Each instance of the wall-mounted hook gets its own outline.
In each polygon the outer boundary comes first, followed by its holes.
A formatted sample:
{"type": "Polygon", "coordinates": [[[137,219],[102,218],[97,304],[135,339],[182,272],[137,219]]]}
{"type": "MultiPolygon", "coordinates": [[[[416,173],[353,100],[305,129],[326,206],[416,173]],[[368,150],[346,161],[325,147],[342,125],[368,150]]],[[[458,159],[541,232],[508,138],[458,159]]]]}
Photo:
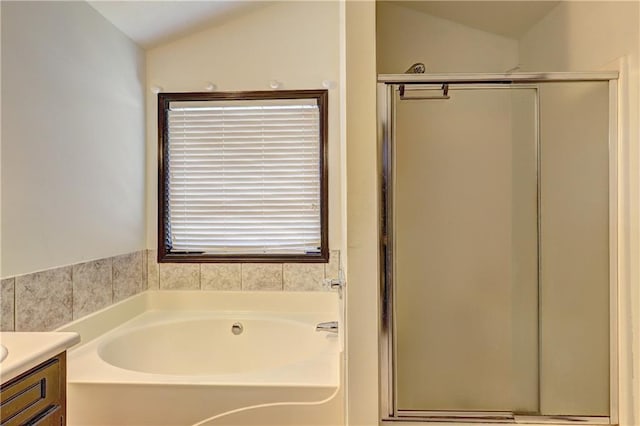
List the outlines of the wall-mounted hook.
{"type": "Polygon", "coordinates": [[[280,81],[276,80],[270,80],[269,83],[269,87],[272,89],[278,89],[282,87],[282,83],[280,81]]]}
{"type": "Polygon", "coordinates": [[[323,80],[322,82],[322,86],[326,89],[332,89],[336,87],[336,83],[334,81],[330,80],[323,80]]]}
{"type": "Polygon", "coordinates": [[[206,82],[205,89],[207,91],[214,91],[217,89],[217,85],[212,82],[206,82]]]}

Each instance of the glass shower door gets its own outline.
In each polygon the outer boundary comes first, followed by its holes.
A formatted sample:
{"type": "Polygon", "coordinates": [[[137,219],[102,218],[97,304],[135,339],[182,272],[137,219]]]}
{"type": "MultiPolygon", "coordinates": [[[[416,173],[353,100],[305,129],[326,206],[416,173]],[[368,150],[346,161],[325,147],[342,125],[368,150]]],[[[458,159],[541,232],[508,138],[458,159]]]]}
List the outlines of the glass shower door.
{"type": "MultiPolygon", "coordinates": [[[[534,413],[539,409],[538,367],[538,157],[536,87],[465,87],[451,87],[449,100],[401,100],[398,92],[394,90],[392,166],[394,320],[393,341],[395,408],[401,412],[483,412],[509,416],[511,412],[534,413]]],[[[406,98],[435,93],[439,86],[425,86],[418,91],[407,91],[406,98]]]]}

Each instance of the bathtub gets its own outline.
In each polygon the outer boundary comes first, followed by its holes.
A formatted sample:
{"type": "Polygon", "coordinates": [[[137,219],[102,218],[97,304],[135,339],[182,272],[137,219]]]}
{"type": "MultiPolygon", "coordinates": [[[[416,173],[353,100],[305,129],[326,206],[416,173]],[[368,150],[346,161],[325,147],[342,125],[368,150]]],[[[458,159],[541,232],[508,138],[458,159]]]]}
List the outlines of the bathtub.
{"type": "Polygon", "coordinates": [[[230,425],[315,425],[335,426],[343,424],[341,381],[342,335],[315,331],[316,323],[340,320],[338,295],[327,292],[246,292],[148,291],[63,327],[60,331],[77,331],[82,341],[68,352],[68,422],[70,426],[109,425],[153,426],[230,425]]]}

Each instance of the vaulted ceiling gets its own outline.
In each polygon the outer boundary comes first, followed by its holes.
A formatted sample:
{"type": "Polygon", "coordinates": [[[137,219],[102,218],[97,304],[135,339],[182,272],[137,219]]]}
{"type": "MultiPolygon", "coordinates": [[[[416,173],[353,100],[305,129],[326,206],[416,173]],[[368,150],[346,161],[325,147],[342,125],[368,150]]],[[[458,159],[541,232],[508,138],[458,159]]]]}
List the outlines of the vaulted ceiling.
{"type": "Polygon", "coordinates": [[[239,14],[244,13],[255,8],[267,5],[270,2],[262,1],[228,0],[200,1],[178,0],[154,1],[134,1],[89,0],[88,3],[119,29],[135,42],[146,49],[193,32],[215,25],[219,25],[239,14]]]}
{"type": "MultiPolygon", "coordinates": [[[[89,0],[88,3],[140,46],[149,48],[210,26],[223,24],[228,19],[256,8],[267,6],[271,2],[259,0],[219,0],[201,1],[179,0],[155,1],[129,1],[89,0]]],[[[513,38],[519,38],[546,14],[560,2],[558,1],[460,1],[396,0],[395,2],[405,7],[454,21],[467,26],[513,38]]]]}

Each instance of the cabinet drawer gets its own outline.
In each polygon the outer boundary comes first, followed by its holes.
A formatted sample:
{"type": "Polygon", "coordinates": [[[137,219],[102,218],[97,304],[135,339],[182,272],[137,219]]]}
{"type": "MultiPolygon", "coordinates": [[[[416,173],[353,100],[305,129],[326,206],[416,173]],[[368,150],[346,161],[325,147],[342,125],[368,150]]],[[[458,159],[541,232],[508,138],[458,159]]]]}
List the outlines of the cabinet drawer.
{"type": "Polygon", "coordinates": [[[62,393],[61,375],[63,367],[60,356],[47,361],[30,371],[12,380],[0,388],[0,410],[1,414],[0,425],[12,425],[29,424],[41,415],[56,409],[60,404],[62,393]]]}

